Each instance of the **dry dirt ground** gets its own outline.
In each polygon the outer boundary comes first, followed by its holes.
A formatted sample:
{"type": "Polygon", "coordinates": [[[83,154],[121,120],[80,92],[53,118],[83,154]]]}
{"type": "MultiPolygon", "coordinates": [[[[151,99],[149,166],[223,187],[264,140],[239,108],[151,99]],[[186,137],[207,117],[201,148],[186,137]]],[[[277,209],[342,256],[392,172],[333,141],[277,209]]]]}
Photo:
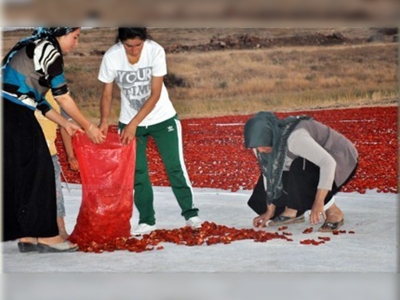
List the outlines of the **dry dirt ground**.
{"type": "MultiPolygon", "coordinates": [[[[249,49],[294,46],[326,46],[344,44],[359,44],[375,42],[389,42],[398,41],[398,28],[342,28],[151,28],[150,26],[149,31],[154,39],[166,48],[166,52],[199,51],[211,51],[229,49],[249,49]]],[[[114,43],[116,35],[116,27],[98,27],[82,31],[79,49],[72,53],[74,55],[101,55],[114,43]]],[[[2,51],[3,56],[19,39],[30,35],[32,29],[24,29],[26,30],[2,31],[2,51]]]]}
{"type": "MultiPolygon", "coordinates": [[[[287,48],[301,46],[314,46],[327,47],[332,46],[355,47],[373,43],[391,43],[398,42],[398,28],[394,27],[386,28],[363,27],[355,28],[350,27],[336,28],[153,28],[149,27],[149,31],[152,37],[165,48],[167,53],[178,53],[201,52],[247,49],[267,49],[287,48]]],[[[117,32],[117,27],[96,27],[82,31],[79,47],[68,55],[72,56],[89,57],[99,61],[109,47],[114,44],[117,32]]],[[[30,35],[31,29],[2,31],[2,58],[13,45],[20,39],[30,35]]],[[[164,79],[167,87],[180,86],[180,79],[168,74],[164,79]]],[[[397,105],[398,97],[376,100],[372,105],[397,105]]],[[[362,101],[355,104],[349,103],[345,105],[346,107],[371,105],[362,101]]],[[[322,105],[321,109],[337,108],[337,105],[330,106],[322,105]]],[[[312,107],[313,110],[319,107],[312,107]]]]}

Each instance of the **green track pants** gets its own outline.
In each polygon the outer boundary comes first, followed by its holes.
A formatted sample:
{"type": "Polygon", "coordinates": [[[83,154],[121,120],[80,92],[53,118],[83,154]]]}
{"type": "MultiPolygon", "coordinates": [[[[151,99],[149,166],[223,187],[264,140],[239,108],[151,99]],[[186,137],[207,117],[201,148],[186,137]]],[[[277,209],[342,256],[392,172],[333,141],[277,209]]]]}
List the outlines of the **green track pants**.
{"type": "MultiPolygon", "coordinates": [[[[192,188],[184,161],[183,152],[182,131],[181,124],[177,116],[160,123],[149,126],[138,126],[136,133],[137,140],[135,176],[134,181],[134,202],[139,214],[139,224],[143,223],[154,225],[156,221],[153,201],[154,203],[153,191],[149,175],[148,164],[146,152],[149,135],[153,138],[165,167],[173,192],[181,209],[181,214],[186,220],[194,216],[198,216],[198,209],[194,207],[192,188]]],[[[122,130],[126,125],[119,122],[119,129],[122,130]]]]}

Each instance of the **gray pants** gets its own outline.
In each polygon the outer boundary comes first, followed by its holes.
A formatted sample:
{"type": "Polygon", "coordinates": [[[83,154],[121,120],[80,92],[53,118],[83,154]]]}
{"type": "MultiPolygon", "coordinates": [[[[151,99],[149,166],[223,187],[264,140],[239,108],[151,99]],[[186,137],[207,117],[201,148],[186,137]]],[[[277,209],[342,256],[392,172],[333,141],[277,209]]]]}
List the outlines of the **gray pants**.
{"type": "Polygon", "coordinates": [[[57,209],[57,217],[63,217],[66,215],[65,212],[64,200],[62,191],[61,180],[61,168],[57,155],[53,155],[52,158],[53,163],[54,167],[55,177],[56,189],[57,209]]]}

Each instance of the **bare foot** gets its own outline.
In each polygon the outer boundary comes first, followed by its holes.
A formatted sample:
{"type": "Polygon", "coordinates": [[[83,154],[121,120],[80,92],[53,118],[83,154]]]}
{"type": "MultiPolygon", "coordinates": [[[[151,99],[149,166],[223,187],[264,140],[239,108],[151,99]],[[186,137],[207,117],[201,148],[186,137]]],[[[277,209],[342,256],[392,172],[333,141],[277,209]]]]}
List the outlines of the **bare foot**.
{"type": "Polygon", "coordinates": [[[65,241],[60,235],[56,235],[58,236],[47,238],[38,238],[38,242],[42,244],[44,244],[50,246],[54,246],[57,244],[61,244],[65,242],[69,243],[69,248],[72,248],[70,249],[77,247],[77,244],[72,243],[68,241],[65,241]]]}
{"type": "Polygon", "coordinates": [[[47,245],[52,245],[64,242],[64,239],[59,235],[52,237],[45,237],[47,238],[42,237],[38,238],[38,242],[47,245]]]}
{"type": "Polygon", "coordinates": [[[326,221],[331,223],[340,222],[343,218],[343,212],[339,209],[335,203],[326,211],[326,217],[327,215],[326,221]]]}
{"type": "Polygon", "coordinates": [[[281,214],[281,216],[289,217],[291,218],[295,218],[297,215],[297,210],[286,207],[284,211],[281,214]]]}
{"type": "Polygon", "coordinates": [[[65,228],[63,229],[59,229],[59,235],[65,240],[67,240],[69,238],[69,234],[66,232],[65,228]]]}
{"type": "Polygon", "coordinates": [[[37,238],[31,237],[24,237],[22,238],[21,239],[20,237],[19,242],[24,243],[26,243],[37,244],[38,240],[37,238]]]}

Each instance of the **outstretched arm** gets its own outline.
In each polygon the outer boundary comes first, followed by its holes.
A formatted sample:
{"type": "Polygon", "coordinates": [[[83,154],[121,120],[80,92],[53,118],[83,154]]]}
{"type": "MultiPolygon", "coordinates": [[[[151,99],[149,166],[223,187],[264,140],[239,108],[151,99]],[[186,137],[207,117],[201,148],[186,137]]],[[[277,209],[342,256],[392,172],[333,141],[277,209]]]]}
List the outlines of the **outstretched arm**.
{"type": "Polygon", "coordinates": [[[331,189],[334,181],[334,177],[336,169],[336,162],[332,156],[312,138],[308,132],[304,129],[297,129],[289,138],[288,143],[288,147],[291,152],[308,160],[320,167],[320,173],[319,182],[317,187],[317,191],[311,211],[310,218],[310,224],[316,224],[326,219],[324,207],[325,198],[331,189]]]}
{"type": "Polygon", "coordinates": [[[69,94],[65,94],[54,98],[64,111],[75,121],[82,127],[83,127],[87,135],[91,141],[97,144],[104,142],[105,136],[101,132],[99,128],[91,123],[81,112],[72,98],[69,94]]]}
{"type": "Polygon", "coordinates": [[[78,161],[76,158],[72,143],[72,137],[68,134],[64,128],[62,128],[61,127],[60,132],[64,146],[66,152],[69,165],[71,170],[77,171],[79,170],[79,166],[78,161]]]}
{"type": "Polygon", "coordinates": [[[137,114],[130,122],[121,132],[121,138],[122,144],[126,145],[130,142],[135,138],[136,132],[137,127],[154,108],[160,98],[163,82],[163,77],[154,77],[153,75],[152,79],[151,90],[151,94],[137,114]]]}
{"type": "Polygon", "coordinates": [[[113,88],[113,82],[109,82],[111,83],[104,83],[103,86],[103,90],[101,98],[100,111],[101,116],[100,125],[99,127],[101,131],[104,135],[107,135],[108,129],[109,117],[111,109],[112,98],[113,88]]]}
{"type": "Polygon", "coordinates": [[[83,130],[77,125],[72,122],[70,122],[56,111],[52,109],[47,112],[46,111],[45,117],[61,126],[61,127],[65,129],[70,136],[74,135],[76,131],[82,132],[83,134],[83,130]]]}

